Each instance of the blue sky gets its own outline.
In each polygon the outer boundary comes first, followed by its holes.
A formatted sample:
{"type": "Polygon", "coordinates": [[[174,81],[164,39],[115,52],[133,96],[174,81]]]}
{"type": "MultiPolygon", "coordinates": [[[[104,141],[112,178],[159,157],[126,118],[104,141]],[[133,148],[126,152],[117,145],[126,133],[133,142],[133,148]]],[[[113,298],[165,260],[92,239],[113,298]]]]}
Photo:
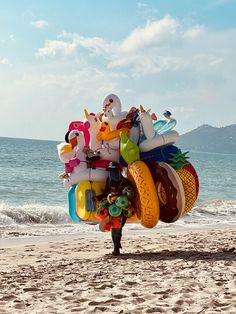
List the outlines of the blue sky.
{"type": "Polygon", "coordinates": [[[110,93],[116,93],[120,98],[124,109],[141,104],[155,112],[159,118],[165,109],[169,109],[178,120],[177,129],[181,134],[204,123],[220,126],[236,123],[236,4],[236,0],[194,1],[189,0],[177,1],[92,0],[83,1],[77,0],[48,0],[34,1],[2,0],[0,6],[0,136],[63,140],[68,123],[72,120],[83,120],[83,108],[97,113],[101,110],[103,98],[110,93]]]}

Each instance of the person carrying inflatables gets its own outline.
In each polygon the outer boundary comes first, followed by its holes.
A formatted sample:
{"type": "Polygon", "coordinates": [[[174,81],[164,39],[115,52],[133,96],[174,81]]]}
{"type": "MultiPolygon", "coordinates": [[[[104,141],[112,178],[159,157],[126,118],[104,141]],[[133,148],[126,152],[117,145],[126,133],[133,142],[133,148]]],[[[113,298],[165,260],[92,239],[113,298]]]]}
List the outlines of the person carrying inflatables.
{"type": "Polygon", "coordinates": [[[97,211],[97,217],[102,220],[100,223],[100,230],[105,231],[111,230],[111,234],[114,247],[112,254],[116,256],[120,254],[122,233],[122,229],[126,222],[127,218],[134,214],[134,211],[129,200],[133,197],[134,193],[129,180],[125,178],[121,175],[121,171],[118,163],[114,162],[111,162],[106,170],[110,172],[107,180],[104,193],[96,197],[97,201],[101,200],[99,207],[97,211]]]}

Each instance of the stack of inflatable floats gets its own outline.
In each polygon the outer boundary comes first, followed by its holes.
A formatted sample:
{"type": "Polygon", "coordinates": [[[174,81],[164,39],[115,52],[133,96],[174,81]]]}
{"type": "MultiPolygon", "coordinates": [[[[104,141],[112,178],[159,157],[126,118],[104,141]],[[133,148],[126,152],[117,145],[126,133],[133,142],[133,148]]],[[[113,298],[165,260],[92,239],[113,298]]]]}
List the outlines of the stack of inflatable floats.
{"type": "Polygon", "coordinates": [[[77,222],[81,221],[92,224],[99,223],[100,231],[108,231],[112,228],[119,228],[122,222],[123,217],[127,218],[127,223],[141,223],[144,227],[153,228],[160,221],[167,223],[173,223],[192,209],[197,198],[199,190],[198,176],[192,164],[188,161],[187,152],[183,152],[173,144],[178,140],[179,134],[174,129],[176,122],[169,111],[164,111],[164,119],[157,119],[156,114],[145,110],[143,106],[139,108],[132,107],[128,112],[122,111],[120,99],[112,93],[104,99],[102,112],[98,114],[90,113],[85,109],[85,121],[74,121],[69,124],[64,143],[57,145],[59,158],[65,165],[65,171],[58,177],[64,181],[64,186],[68,189],[69,213],[72,219],[77,222]]]}

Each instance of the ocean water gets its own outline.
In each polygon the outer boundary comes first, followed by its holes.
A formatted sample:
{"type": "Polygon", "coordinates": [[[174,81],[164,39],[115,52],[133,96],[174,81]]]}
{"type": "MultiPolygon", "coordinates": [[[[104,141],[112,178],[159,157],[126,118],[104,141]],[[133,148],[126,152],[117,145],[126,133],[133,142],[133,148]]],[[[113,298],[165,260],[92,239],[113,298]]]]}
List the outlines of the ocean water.
{"type": "MultiPolygon", "coordinates": [[[[67,234],[98,232],[98,226],[94,226],[72,222],[68,214],[67,201],[67,193],[58,177],[64,168],[57,155],[56,146],[59,142],[51,141],[5,138],[0,138],[0,237],[14,237],[67,234]]],[[[173,224],[159,223],[155,228],[195,228],[196,226],[222,224],[236,224],[236,155],[195,152],[190,152],[190,161],[194,166],[199,176],[200,184],[200,191],[198,200],[192,211],[173,224]]],[[[130,224],[124,228],[143,230],[142,226],[135,224],[130,224]]]]}

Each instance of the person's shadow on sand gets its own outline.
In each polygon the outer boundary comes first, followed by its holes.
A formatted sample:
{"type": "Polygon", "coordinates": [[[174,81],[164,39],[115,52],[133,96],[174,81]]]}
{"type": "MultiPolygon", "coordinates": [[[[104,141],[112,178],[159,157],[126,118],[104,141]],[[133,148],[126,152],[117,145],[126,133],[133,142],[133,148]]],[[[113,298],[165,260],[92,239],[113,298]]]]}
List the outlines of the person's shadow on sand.
{"type": "MultiPolygon", "coordinates": [[[[228,249],[223,249],[220,251],[209,251],[187,250],[172,250],[174,251],[165,250],[154,252],[146,252],[128,253],[124,253],[117,257],[123,260],[142,260],[153,261],[174,260],[181,259],[187,261],[207,260],[214,261],[218,261],[222,260],[227,261],[236,261],[236,249],[233,247],[228,249]]],[[[110,258],[110,254],[106,256],[110,258]]]]}

